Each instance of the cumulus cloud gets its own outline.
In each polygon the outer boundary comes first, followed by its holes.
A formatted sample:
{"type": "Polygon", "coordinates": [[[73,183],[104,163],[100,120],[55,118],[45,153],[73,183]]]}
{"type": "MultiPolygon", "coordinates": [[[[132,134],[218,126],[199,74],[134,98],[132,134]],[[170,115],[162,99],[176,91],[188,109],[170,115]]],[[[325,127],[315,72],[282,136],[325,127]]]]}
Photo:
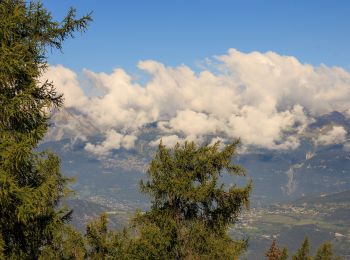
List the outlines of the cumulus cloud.
{"type": "Polygon", "coordinates": [[[332,128],[331,129],[327,129],[321,134],[317,137],[316,142],[319,145],[327,145],[344,143],[346,140],[347,132],[344,128],[343,126],[332,126],[332,128]]]}
{"type": "Polygon", "coordinates": [[[171,119],[168,124],[162,126],[174,131],[179,132],[188,137],[192,137],[192,139],[196,139],[199,137],[209,133],[214,133],[220,131],[219,126],[220,128],[221,122],[217,119],[209,115],[203,113],[197,112],[190,110],[183,110],[177,112],[176,116],[171,119]]]}
{"type": "Polygon", "coordinates": [[[76,73],[67,68],[66,68],[61,65],[56,66],[49,66],[45,74],[41,79],[41,81],[48,79],[49,81],[53,81],[58,92],[59,93],[64,95],[65,107],[77,107],[85,105],[88,101],[79,83],[76,73]]]}
{"type": "Polygon", "coordinates": [[[85,150],[94,154],[98,156],[105,156],[109,154],[111,150],[118,149],[121,147],[126,148],[124,149],[129,149],[133,148],[137,137],[132,135],[123,135],[119,133],[118,133],[114,130],[110,130],[106,132],[104,141],[100,143],[95,145],[88,142],[85,146],[85,150]]]}
{"type": "MultiPolygon", "coordinates": [[[[46,76],[54,81],[59,90],[65,94],[67,107],[84,116],[92,122],[98,130],[106,135],[106,141],[97,145],[87,144],[87,150],[107,152],[121,146],[116,134],[135,133],[148,123],[158,122],[158,128],[165,133],[162,141],[171,144],[187,139],[201,141],[206,136],[219,136],[227,139],[241,137],[243,144],[271,149],[294,149],[298,147],[300,137],[307,126],[316,117],[334,111],[349,113],[350,87],[350,73],[341,68],[322,65],[317,67],[300,63],[295,57],[279,55],[273,52],[262,53],[258,52],[244,53],[231,48],[227,54],[215,57],[214,61],[197,73],[185,65],[174,67],[168,67],[158,62],[150,60],[139,62],[138,68],[149,74],[150,80],[143,84],[137,83],[124,69],[116,69],[110,74],[93,72],[88,70],[84,71],[85,80],[97,89],[99,94],[92,96],[86,95],[74,72],[61,66],[51,67],[46,76]]],[[[342,135],[336,127],[337,135],[342,135]]],[[[150,143],[154,145],[159,138],[150,143]]],[[[343,140],[338,136],[336,140],[343,140]]],[[[327,138],[320,142],[325,143],[327,138]]]]}

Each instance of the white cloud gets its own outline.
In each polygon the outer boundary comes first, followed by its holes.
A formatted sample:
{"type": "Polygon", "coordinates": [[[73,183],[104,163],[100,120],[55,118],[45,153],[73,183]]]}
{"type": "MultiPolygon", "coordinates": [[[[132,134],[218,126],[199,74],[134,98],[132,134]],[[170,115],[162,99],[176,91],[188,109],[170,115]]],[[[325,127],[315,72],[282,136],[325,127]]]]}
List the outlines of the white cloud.
{"type": "Polygon", "coordinates": [[[344,143],[346,140],[347,131],[345,130],[343,126],[334,126],[330,129],[328,129],[323,133],[321,134],[317,137],[316,142],[319,145],[327,145],[344,143]]]}
{"type": "Polygon", "coordinates": [[[123,135],[119,133],[118,133],[114,130],[110,130],[106,132],[105,139],[104,141],[96,145],[89,143],[88,142],[85,146],[85,150],[99,156],[104,156],[109,154],[111,150],[118,149],[122,147],[126,149],[130,149],[134,147],[134,144],[137,138],[136,136],[128,135],[123,135]]]}
{"type": "Polygon", "coordinates": [[[76,73],[67,68],[66,68],[61,65],[55,66],[49,66],[47,70],[40,80],[43,82],[46,80],[52,81],[57,89],[58,93],[64,94],[65,107],[77,107],[84,106],[88,100],[84,94],[82,89],[79,83],[76,73]]]}
{"type": "Polygon", "coordinates": [[[128,150],[134,148],[135,144],[135,142],[137,139],[137,137],[133,135],[124,135],[121,142],[121,146],[124,148],[128,150]]]}
{"type": "MultiPolygon", "coordinates": [[[[181,139],[201,140],[207,135],[229,138],[241,137],[244,144],[273,149],[293,149],[298,147],[301,134],[314,117],[334,111],[349,112],[350,102],[350,73],[341,68],[321,66],[317,67],[301,63],[294,57],[279,55],[273,52],[261,53],[257,52],[243,53],[231,48],[227,54],[215,58],[217,62],[197,73],[187,66],[169,67],[155,61],[141,61],[137,67],[150,75],[150,80],[142,85],[134,82],[131,76],[121,69],[116,69],[110,74],[93,72],[88,70],[84,70],[84,76],[98,91],[99,95],[89,97],[85,95],[75,73],[61,66],[52,67],[46,76],[53,79],[56,85],[66,96],[66,106],[85,116],[102,134],[113,129],[117,133],[136,132],[145,124],[157,121],[159,129],[164,130],[167,136],[162,138],[172,143],[181,139]]],[[[120,142],[114,141],[114,148],[104,143],[88,147],[103,151],[115,148],[120,142]]]]}
{"type": "Polygon", "coordinates": [[[192,136],[196,137],[204,135],[210,133],[214,133],[221,130],[217,128],[220,126],[220,121],[215,118],[216,117],[211,117],[203,113],[197,112],[190,110],[185,110],[181,111],[178,111],[176,116],[169,121],[168,128],[175,130],[173,131],[182,132],[186,136],[192,136]]]}

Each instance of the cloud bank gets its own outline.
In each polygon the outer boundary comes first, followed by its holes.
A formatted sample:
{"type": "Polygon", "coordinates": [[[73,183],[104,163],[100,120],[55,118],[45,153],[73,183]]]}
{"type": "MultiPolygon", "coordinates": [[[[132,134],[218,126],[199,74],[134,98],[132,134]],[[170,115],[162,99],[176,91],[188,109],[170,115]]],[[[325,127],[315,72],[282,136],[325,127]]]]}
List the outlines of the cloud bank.
{"type": "MultiPolygon", "coordinates": [[[[350,73],[341,68],[322,65],[317,67],[300,63],[295,57],[279,55],[273,52],[262,53],[258,52],[243,53],[231,48],[227,54],[215,57],[198,72],[187,66],[168,67],[158,62],[150,60],[139,62],[138,68],[149,75],[150,80],[143,84],[137,82],[125,71],[119,68],[108,74],[84,70],[83,75],[84,79],[79,81],[76,73],[60,65],[50,67],[44,77],[53,80],[58,90],[64,94],[66,100],[65,106],[90,121],[99,132],[105,134],[105,141],[97,144],[87,143],[85,149],[96,154],[105,154],[120,147],[133,148],[139,130],[148,123],[158,122],[157,126],[163,133],[163,142],[170,145],[186,139],[200,141],[206,136],[220,137],[228,139],[240,137],[244,144],[271,149],[296,149],[299,145],[300,139],[308,124],[316,117],[334,111],[339,111],[348,115],[350,104],[350,73]],[[87,94],[83,82],[87,83],[95,89],[95,95],[87,94]]],[[[326,137],[320,137],[319,144],[327,145],[332,142],[338,142],[347,134],[345,129],[334,128],[326,137]]],[[[154,144],[159,140],[156,139],[149,144],[154,144]]]]}
{"type": "Polygon", "coordinates": [[[134,147],[135,141],[137,138],[136,136],[128,135],[123,135],[119,133],[112,129],[113,130],[108,130],[105,135],[105,139],[102,143],[95,145],[88,142],[85,147],[86,150],[94,154],[99,155],[105,155],[109,153],[111,151],[115,149],[120,149],[118,148],[122,147],[126,149],[130,149],[134,147]]]}
{"type": "Polygon", "coordinates": [[[324,133],[318,136],[316,140],[316,144],[321,145],[340,144],[345,142],[346,140],[346,138],[347,132],[343,126],[332,126],[332,128],[330,129],[325,129],[324,133]]]}

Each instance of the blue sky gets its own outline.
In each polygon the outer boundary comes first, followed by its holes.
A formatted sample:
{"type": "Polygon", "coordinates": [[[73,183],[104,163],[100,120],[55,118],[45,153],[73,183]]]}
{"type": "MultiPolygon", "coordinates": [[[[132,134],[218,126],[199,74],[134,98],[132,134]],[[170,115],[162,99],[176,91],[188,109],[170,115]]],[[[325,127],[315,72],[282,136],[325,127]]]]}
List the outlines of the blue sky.
{"type": "Polygon", "coordinates": [[[313,0],[304,1],[300,0],[286,1],[277,0],[233,1],[201,1],[197,0],[159,1],[143,1],[127,0],[115,1],[109,0],[101,1],[83,0],[77,1],[59,0],[45,0],[44,3],[56,19],[61,19],[70,6],[77,7],[79,15],[93,11],[94,20],[86,34],[67,41],[64,46],[64,54],[56,51],[50,54],[49,60],[50,64],[61,64],[78,72],[85,68],[95,71],[111,72],[113,68],[121,67],[130,72],[136,70],[136,65],[140,60],[151,59],[173,66],[185,64],[195,69],[197,63],[207,58],[226,53],[230,47],[244,52],[259,51],[263,52],[271,50],[280,54],[294,56],[303,62],[315,65],[323,63],[329,66],[340,66],[350,71],[350,1],[342,0],[333,1],[313,0]]]}

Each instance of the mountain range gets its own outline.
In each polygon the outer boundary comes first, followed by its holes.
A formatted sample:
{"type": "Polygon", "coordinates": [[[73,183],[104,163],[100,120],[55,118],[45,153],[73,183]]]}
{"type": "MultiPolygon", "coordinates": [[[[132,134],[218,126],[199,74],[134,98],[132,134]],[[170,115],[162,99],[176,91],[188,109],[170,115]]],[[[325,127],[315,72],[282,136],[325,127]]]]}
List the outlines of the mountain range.
{"type": "MultiPolygon", "coordinates": [[[[299,148],[287,150],[272,150],[255,147],[242,147],[234,161],[244,167],[248,174],[244,177],[223,177],[221,181],[228,186],[236,183],[243,186],[248,180],[253,180],[253,191],[251,197],[251,210],[247,218],[252,222],[238,225],[239,234],[244,237],[249,235],[251,246],[247,255],[260,257],[268,246],[272,238],[278,238],[282,243],[293,249],[298,247],[296,240],[301,240],[300,236],[310,235],[312,245],[316,246],[328,238],[337,244],[336,249],[344,256],[349,253],[346,249],[350,240],[350,233],[342,234],[339,230],[349,230],[350,196],[350,150],[346,145],[350,136],[346,136],[345,143],[334,143],[319,145],[315,142],[316,133],[335,126],[340,126],[350,133],[350,120],[337,111],[318,118],[304,131],[305,135],[300,138],[299,148]],[[336,237],[335,234],[339,234],[345,238],[336,237]],[[328,207],[335,210],[329,212],[328,207]],[[309,216],[313,211],[316,215],[309,216]]],[[[66,202],[74,211],[73,224],[83,231],[86,223],[101,212],[108,212],[112,227],[121,228],[136,209],[147,210],[150,204],[149,199],[139,192],[139,181],[145,179],[148,165],[157,148],[149,143],[163,135],[156,122],[147,125],[140,129],[134,147],[130,149],[120,147],[103,156],[97,156],[86,149],[86,142],[102,143],[104,138],[93,125],[82,115],[64,109],[53,115],[51,128],[45,139],[39,146],[38,150],[51,149],[60,156],[63,174],[76,180],[71,186],[75,193],[66,202]],[[78,128],[81,136],[75,135],[78,128]]]]}
{"type": "MultiPolygon", "coordinates": [[[[145,173],[148,165],[157,147],[149,145],[151,141],[163,135],[157,126],[157,122],[145,126],[141,129],[134,147],[130,149],[121,148],[112,150],[107,156],[97,156],[86,150],[87,135],[89,142],[97,143],[102,142],[103,138],[94,127],[92,122],[87,121],[83,116],[65,109],[52,116],[52,126],[44,142],[40,145],[39,149],[50,149],[54,151],[60,156],[62,163],[62,169],[65,175],[76,178],[76,182],[73,187],[77,195],[86,198],[93,196],[99,196],[113,199],[127,207],[147,207],[148,200],[139,193],[138,184],[141,179],[146,177],[145,173]],[[74,134],[78,128],[82,138],[74,134]]],[[[273,202],[290,201],[306,196],[344,191],[350,189],[350,152],[343,144],[315,145],[313,139],[309,137],[314,131],[335,125],[341,126],[350,132],[350,120],[337,111],[319,118],[310,125],[298,148],[293,150],[272,150],[247,147],[235,158],[235,162],[243,166],[247,171],[247,176],[243,178],[224,178],[223,182],[229,185],[235,182],[242,184],[249,180],[253,180],[254,190],[252,196],[252,204],[269,204],[273,202]]]]}

